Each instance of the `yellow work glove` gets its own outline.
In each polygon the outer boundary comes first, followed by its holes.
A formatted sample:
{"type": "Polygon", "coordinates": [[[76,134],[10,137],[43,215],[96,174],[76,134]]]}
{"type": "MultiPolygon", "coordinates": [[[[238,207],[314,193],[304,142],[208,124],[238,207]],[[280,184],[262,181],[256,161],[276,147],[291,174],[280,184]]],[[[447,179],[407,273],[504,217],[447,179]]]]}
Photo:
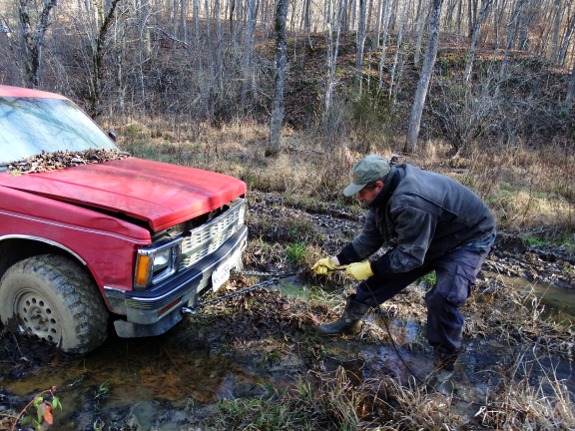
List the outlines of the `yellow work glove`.
{"type": "Polygon", "coordinates": [[[371,268],[371,265],[369,261],[365,261],[363,262],[353,263],[347,266],[345,273],[349,275],[358,281],[366,279],[374,274],[371,268]]]}
{"type": "Polygon", "coordinates": [[[332,257],[329,257],[318,260],[312,268],[313,272],[319,275],[326,275],[330,272],[340,267],[334,261],[333,263],[332,257]]]}

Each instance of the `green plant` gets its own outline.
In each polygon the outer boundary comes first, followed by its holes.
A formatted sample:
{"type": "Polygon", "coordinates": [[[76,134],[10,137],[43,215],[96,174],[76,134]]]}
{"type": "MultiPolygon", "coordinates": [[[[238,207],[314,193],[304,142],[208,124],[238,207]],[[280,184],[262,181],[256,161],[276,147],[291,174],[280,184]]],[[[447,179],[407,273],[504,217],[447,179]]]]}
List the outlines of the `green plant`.
{"type": "Polygon", "coordinates": [[[436,284],[436,275],[434,271],[430,273],[421,278],[419,284],[423,286],[423,287],[427,289],[430,288],[436,284]]]}
{"type": "Polygon", "coordinates": [[[125,126],[123,130],[124,134],[129,135],[135,135],[141,133],[143,130],[141,126],[134,124],[130,124],[126,126],[125,126]]]}
{"type": "Polygon", "coordinates": [[[532,235],[529,234],[525,236],[526,241],[531,245],[540,247],[548,245],[547,242],[540,239],[532,235]]]}
{"type": "Polygon", "coordinates": [[[263,363],[269,365],[270,365],[279,359],[282,355],[281,351],[277,350],[272,350],[274,351],[266,352],[263,358],[263,363]]]}
{"type": "Polygon", "coordinates": [[[92,425],[94,431],[103,431],[106,424],[101,419],[97,418],[92,425]]]}
{"type": "Polygon", "coordinates": [[[36,409],[36,415],[27,415],[22,418],[21,424],[23,425],[31,423],[35,429],[40,430],[42,427],[42,422],[44,421],[50,424],[53,424],[53,409],[58,407],[62,408],[59,397],[54,395],[57,389],[55,385],[49,389],[41,392],[29,402],[16,418],[9,431],[14,431],[17,423],[24,413],[28,413],[27,410],[30,406],[36,409]]]}
{"type": "Polygon", "coordinates": [[[308,253],[307,248],[305,243],[294,243],[287,246],[286,254],[286,258],[288,262],[294,265],[303,265],[307,262],[308,253]]]}
{"type": "Polygon", "coordinates": [[[104,381],[97,385],[96,389],[93,393],[93,405],[95,409],[99,409],[102,403],[104,403],[108,398],[110,394],[110,390],[109,386],[108,381],[104,381]]]}

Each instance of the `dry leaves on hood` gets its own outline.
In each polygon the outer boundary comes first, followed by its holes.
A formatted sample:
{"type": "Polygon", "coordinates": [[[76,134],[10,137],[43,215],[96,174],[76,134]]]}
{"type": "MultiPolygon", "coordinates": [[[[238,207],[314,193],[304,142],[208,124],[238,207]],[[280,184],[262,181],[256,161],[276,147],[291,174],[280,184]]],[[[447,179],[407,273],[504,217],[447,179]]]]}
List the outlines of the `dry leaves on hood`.
{"type": "Polygon", "coordinates": [[[129,158],[129,153],[114,149],[91,149],[83,151],[77,152],[64,151],[60,151],[52,153],[43,153],[29,158],[10,163],[8,167],[12,174],[21,174],[46,172],[80,165],[98,163],[115,160],[129,158]]]}

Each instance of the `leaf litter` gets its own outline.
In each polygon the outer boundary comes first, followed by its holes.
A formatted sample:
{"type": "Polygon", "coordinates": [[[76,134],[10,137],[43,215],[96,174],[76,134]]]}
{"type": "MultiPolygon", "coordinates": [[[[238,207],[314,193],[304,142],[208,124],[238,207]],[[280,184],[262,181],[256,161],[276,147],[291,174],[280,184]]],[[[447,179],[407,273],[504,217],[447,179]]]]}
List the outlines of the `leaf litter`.
{"type": "Polygon", "coordinates": [[[64,169],[70,167],[90,164],[101,163],[109,161],[124,159],[131,157],[129,153],[114,149],[89,149],[84,151],[61,151],[50,153],[44,151],[40,154],[31,157],[8,163],[8,169],[14,175],[47,172],[64,169]]]}

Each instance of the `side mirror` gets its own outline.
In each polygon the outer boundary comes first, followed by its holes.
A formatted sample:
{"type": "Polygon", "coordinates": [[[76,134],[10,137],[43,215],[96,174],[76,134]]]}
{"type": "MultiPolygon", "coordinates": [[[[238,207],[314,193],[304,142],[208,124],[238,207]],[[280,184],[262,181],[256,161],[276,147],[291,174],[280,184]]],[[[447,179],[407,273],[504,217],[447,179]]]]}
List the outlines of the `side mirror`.
{"type": "Polygon", "coordinates": [[[108,135],[112,140],[112,141],[116,143],[117,141],[118,135],[116,131],[110,130],[109,132],[108,130],[108,135]]]}

